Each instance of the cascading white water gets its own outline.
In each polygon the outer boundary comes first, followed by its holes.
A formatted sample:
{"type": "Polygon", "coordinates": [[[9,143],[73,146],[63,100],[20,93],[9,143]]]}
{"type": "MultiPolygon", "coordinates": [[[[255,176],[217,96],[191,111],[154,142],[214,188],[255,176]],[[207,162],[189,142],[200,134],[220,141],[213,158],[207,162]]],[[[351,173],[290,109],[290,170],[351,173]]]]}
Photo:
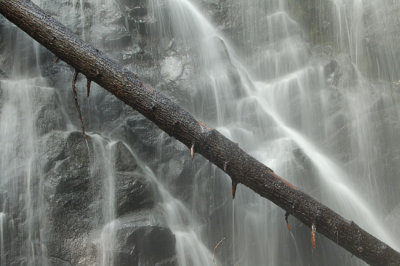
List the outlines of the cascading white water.
{"type": "Polygon", "coordinates": [[[100,249],[98,253],[102,255],[99,259],[99,265],[105,266],[114,264],[113,251],[115,244],[116,225],[115,222],[116,214],[115,201],[115,171],[114,167],[115,163],[115,152],[113,148],[115,144],[115,142],[108,143],[98,135],[92,135],[93,142],[94,146],[93,151],[94,161],[91,166],[91,174],[92,178],[97,178],[102,177],[103,182],[102,187],[103,202],[102,207],[102,213],[104,226],[101,231],[100,240],[100,249]]]}
{"type": "MultiPolygon", "coordinates": [[[[25,243],[23,251],[26,255],[28,264],[33,265],[39,264],[46,265],[42,258],[46,251],[44,247],[40,245],[40,232],[36,230],[38,226],[44,219],[41,198],[35,195],[41,190],[33,184],[40,181],[40,170],[38,161],[36,159],[36,154],[38,150],[37,144],[36,131],[33,121],[39,110],[40,106],[40,98],[45,99],[51,92],[52,89],[31,84],[40,84],[41,80],[29,79],[24,80],[6,81],[0,81],[0,86],[2,90],[2,102],[0,116],[0,123],[3,125],[0,131],[0,148],[2,152],[0,158],[1,183],[10,189],[10,207],[20,209],[21,215],[26,215],[26,221],[23,231],[26,237],[25,243]]],[[[7,222],[2,221],[2,227],[7,222]]],[[[8,217],[4,213],[2,217],[8,217]]],[[[1,249],[5,249],[4,244],[1,249]]]]}
{"type": "Polygon", "coordinates": [[[213,265],[212,254],[208,248],[203,244],[199,234],[201,233],[200,226],[193,217],[189,209],[179,200],[173,197],[163,184],[159,181],[154,173],[147,165],[142,162],[132,150],[130,151],[145,174],[153,183],[161,198],[160,207],[165,215],[166,223],[175,235],[176,239],[176,244],[177,260],[179,265],[186,266],[193,265],[191,266],[209,265],[213,265]]]}
{"type": "Polygon", "coordinates": [[[363,17],[364,13],[363,0],[341,1],[343,0],[333,0],[334,5],[335,7],[333,15],[335,19],[335,30],[336,34],[335,38],[337,42],[339,48],[348,51],[354,63],[358,64],[363,52],[362,38],[363,30],[363,17]]]}
{"type": "MultiPolygon", "coordinates": [[[[395,246],[400,245],[384,224],[380,211],[376,211],[372,202],[366,197],[361,196],[363,189],[358,189],[358,181],[377,186],[379,181],[367,171],[352,171],[354,166],[339,166],[344,163],[330,157],[336,155],[315,145],[327,146],[323,138],[332,138],[322,122],[331,119],[329,114],[318,113],[330,108],[329,98],[331,94],[326,91],[323,66],[310,61],[309,47],[302,38],[302,27],[290,17],[286,10],[288,4],[284,1],[230,1],[231,6],[238,5],[234,11],[244,29],[242,35],[245,46],[244,61],[248,66],[242,66],[225,38],[215,29],[190,1],[186,0],[167,1],[167,8],[156,9],[157,4],[153,1],[154,16],[158,16],[160,21],[170,20],[172,25],[172,35],[175,40],[181,40],[184,47],[194,53],[193,64],[200,76],[200,81],[195,81],[189,94],[194,95],[194,113],[202,118],[206,107],[218,117],[216,125],[225,135],[244,145],[246,150],[301,187],[312,187],[311,193],[327,205],[360,224],[369,231],[395,246]],[[300,180],[295,176],[302,168],[290,152],[299,148],[318,171],[313,180],[300,180]],[[235,67],[242,92],[236,94],[232,79],[224,80],[229,69],[226,64],[235,67]],[[209,91],[215,96],[211,99],[197,96],[209,91]],[[244,69],[250,69],[250,80],[244,69]],[[315,139],[314,145],[310,139],[315,139]]],[[[214,232],[224,232],[222,236],[230,235],[229,240],[233,247],[232,264],[249,265],[275,265],[284,263],[287,258],[282,258],[280,250],[289,239],[281,241],[289,235],[283,231],[283,223],[277,219],[277,210],[272,206],[240,189],[234,207],[233,234],[223,228],[215,228],[214,232]],[[258,206],[253,211],[248,205],[258,206]],[[283,241],[281,245],[272,243],[283,241]]],[[[363,31],[363,0],[347,2],[333,1],[335,7],[334,18],[337,22],[336,35],[338,48],[349,53],[355,72],[355,89],[344,92],[344,104],[361,95],[363,100],[372,99],[376,94],[368,98],[368,83],[356,69],[363,55],[362,37],[363,31]]],[[[349,109],[356,113],[349,112],[350,138],[355,137],[354,144],[363,149],[359,154],[358,170],[371,168],[373,150],[364,145],[376,145],[371,137],[373,133],[366,133],[370,119],[358,118],[359,114],[375,104],[377,100],[358,104],[348,103],[349,109]]],[[[170,34],[162,27],[159,31],[170,34]]],[[[213,119],[205,121],[213,124],[213,119]]],[[[195,193],[202,193],[195,188],[195,193]]]]}
{"type": "MultiPolygon", "coordinates": [[[[223,17],[227,26],[215,26],[199,0],[149,0],[146,20],[151,22],[147,29],[154,44],[153,53],[160,53],[160,79],[174,84],[186,79],[177,101],[197,117],[238,143],[241,147],[303,190],[396,248],[400,247],[395,223],[385,221],[385,217],[396,210],[400,200],[396,192],[396,178],[391,176],[399,173],[400,148],[396,141],[400,115],[397,92],[393,90],[400,69],[392,59],[396,43],[387,36],[381,46],[373,50],[366,35],[380,35],[371,25],[383,28],[387,26],[378,16],[388,5],[382,0],[330,0],[325,5],[331,7],[328,15],[332,25],[332,44],[312,44],[297,16],[289,11],[309,4],[285,0],[229,0],[214,7],[226,6],[227,10],[223,17]],[[331,52],[322,59],[315,55],[314,46],[330,46],[331,52]],[[371,82],[369,75],[377,78],[381,82],[371,82]],[[334,69],[327,74],[327,65],[334,69]]],[[[130,226],[167,226],[176,238],[176,264],[183,266],[213,265],[213,252],[219,265],[364,265],[322,237],[318,236],[316,251],[311,248],[309,230],[290,217],[293,232],[288,232],[284,220],[284,212],[239,184],[235,202],[231,200],[230,181],[223,173],[197,156],[192,163],[190,196],[185,195],[187,186],[177,193],[174,186],[181,185],[172,181],[175,170],[167,172],[165,162],[145,163],[133,146],[126,146],[147,181],[151,183],[158,198],[154,208],[162,214],[162,223],[154,212],[144,210],[117,216],[117,145],[121,135],[114,136],[112,128],[99,134],[90,131],[85,145],[89,162],[89,180],[100,180],[96,202],[89,207],[101,206],[95,217],[85,218],[91,220],[90,239],[96,246],[94,255],[87,249],[88,256],[95,256],[95,265],[117,265],[118,232],[130,226]]],[[[12,78],[0,80],[0,183],[10,189],[8,203],[21,210],[23,218],[12,216],[7,212],[11,208],[4,206],[0,210],[0,253],[2,266],[11,253],[20,253],[27,265],[53,265],[48,255],[47,240],[52,237],[45,234],[47,224],[45,191],[49,182],[43,175],[39,155],[39,134],[34,123],[43,105],[54,99],[51,95],[64,93],[48,87],[47,80],[41,78],[43,62],[38,44],[32,43],[22,35],[18,35],[16,42],[19,46],[13,65],[12,78]],[[4,226],[25,219],[21,235],[4,233],[4,226]],[[23,243],[19,248],[6,239],[18,236],[23,243]],[[20,62],[29,57],[33,68],[20,62]]],[[[66,1],[58,13],[53,1],[34,1],[44,8],[52,10],[59,19],[83,38],[99,47],[108,47],[116,54],[125,33],[137,30],[129,24],[128,13],[121,26],[114,16],[126,12],[120,9],[124,1],[107,0],[90,3],[84,0],[66,1]]],[[[63,110],[66,135],[77,129],[69,122],[68,114],[63,110]]],[[[94,90],[91,100],[101,98],[94,90]]],[[[149,263],[139,258],[139,265],[149,263]]],[[[71,264],[83,265],[85,260],[71,264]]],[[[177,164],[169,157],[172,167],[177,164]]],[[[164,153],[162,144],[158,153],[164,153]]]]}

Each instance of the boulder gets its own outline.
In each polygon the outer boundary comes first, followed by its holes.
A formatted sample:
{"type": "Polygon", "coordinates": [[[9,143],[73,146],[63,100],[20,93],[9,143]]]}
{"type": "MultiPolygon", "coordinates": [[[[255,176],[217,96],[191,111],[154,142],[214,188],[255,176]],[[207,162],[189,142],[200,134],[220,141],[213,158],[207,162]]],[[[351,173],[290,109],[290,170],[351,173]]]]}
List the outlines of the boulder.
{"type": "Polygon", "coordinates": [[[154,204],[154,199],[153,190],[150,183],[139,173],[132,173],[126,174],[118,173],[116,177],[116,190],[117,188],[116,197],[116,211],[118,217],[126,214],[132,212],[145,208],[152,208],[154,204]]]}
{"type": "Polygon", "coordinates": [[[115,255],[115,264],[121,266],[149,265],[168,266],[177,265],[175,254],[175,244],[176,240],[174,235],[168,228],[157,226],[144,226],[140,227],[125,228],[124,230],[120,230],[117,235],[120,242],[121,246],[115,255]]]}

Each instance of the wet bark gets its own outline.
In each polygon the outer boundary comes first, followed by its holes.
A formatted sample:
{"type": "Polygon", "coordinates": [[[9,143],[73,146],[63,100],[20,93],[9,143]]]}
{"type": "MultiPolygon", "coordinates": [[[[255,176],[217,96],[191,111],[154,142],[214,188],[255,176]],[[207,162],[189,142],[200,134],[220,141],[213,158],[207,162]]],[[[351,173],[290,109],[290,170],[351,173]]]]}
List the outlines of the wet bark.
{"type": "MultiPolygon", "coordinates": [[[[68,63],[78,71],[107,90],[155,123],[161,129],[187,146],[191,153],[196,153],[200,154],[224,171],[231,177],[233,185],[239,183],[245,185],[263,197],[268,199],[311,228],[324,235],[353,254],[371,265],[400,265],[400,254],[396,251],[361,228],[353,222],[346,219],[284,180],[270,169],[242,150],[239,146],[228,139],[216,130],[210,128],[196,120],[193,116],[159,92],[146,85],[134,74],[124,69],[118,64],[108,58],[101,52],[83,41],[73,33],[43,11],[29,0],[0,0],[0,13],[51,51],[59,58],[68,63]]],[[[312,244],[310,229],[310,249],[312,244]]]]}

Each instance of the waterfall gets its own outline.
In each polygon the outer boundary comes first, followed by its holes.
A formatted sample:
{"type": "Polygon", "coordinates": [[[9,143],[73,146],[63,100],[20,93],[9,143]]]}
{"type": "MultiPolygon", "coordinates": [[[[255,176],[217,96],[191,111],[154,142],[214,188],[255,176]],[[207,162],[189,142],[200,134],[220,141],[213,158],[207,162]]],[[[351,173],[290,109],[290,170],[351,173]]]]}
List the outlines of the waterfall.
{"type": "MultiPolygon", "coordinates": [[[[189,111],[199,120],[220,131],[243,149],[308,194],[395,248],[400,249],[400,232],[397,226],[400,215],[400,198],[397,192],[400,172],[400,105],[400,68],[396,59],[400,53],[397,37],[400,24],[396,15],[400,5],[382,0],[332,0],[323,2],[315,0],[233,0],[219,1],[197,0],[97,0],[36,0],[38,4],[85,40],[91,43],[189,111]]],[[[93,83],[90,97],[86,97],[86,80],[81,75],[76,83],[88,139],[83,139],[71,91],[73,70],[5,20],[0,17],[0,265],[178,265],[183,266],[230,265],[366,265],[321,235],[317,234],[317,248],[312,250],[310,229],[290,216],[291,233],[287,230],[283,210],[239,184],[234,202],[231,197],[231,182],[228,176],[197,154],[192,161],[186,148],[93,83]]]]}

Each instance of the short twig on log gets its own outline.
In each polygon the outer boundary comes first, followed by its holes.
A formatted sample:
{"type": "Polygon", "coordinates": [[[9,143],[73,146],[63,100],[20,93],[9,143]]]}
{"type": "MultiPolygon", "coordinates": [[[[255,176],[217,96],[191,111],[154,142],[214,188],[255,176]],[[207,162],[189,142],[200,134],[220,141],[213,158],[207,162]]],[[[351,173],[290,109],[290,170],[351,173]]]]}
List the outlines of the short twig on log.
{"type": "Polygon", "coordinates": [[[81,124],[82,131],[84,139],[86,140],[86,137],[84,124],[82,116],[81,111],[78,100],[78,95],[76,87],[77,78],[79,73],[77,70],[75,70],[72,83],[72,89],[73,91],[75,104],[78,114],[81,124]]]}

